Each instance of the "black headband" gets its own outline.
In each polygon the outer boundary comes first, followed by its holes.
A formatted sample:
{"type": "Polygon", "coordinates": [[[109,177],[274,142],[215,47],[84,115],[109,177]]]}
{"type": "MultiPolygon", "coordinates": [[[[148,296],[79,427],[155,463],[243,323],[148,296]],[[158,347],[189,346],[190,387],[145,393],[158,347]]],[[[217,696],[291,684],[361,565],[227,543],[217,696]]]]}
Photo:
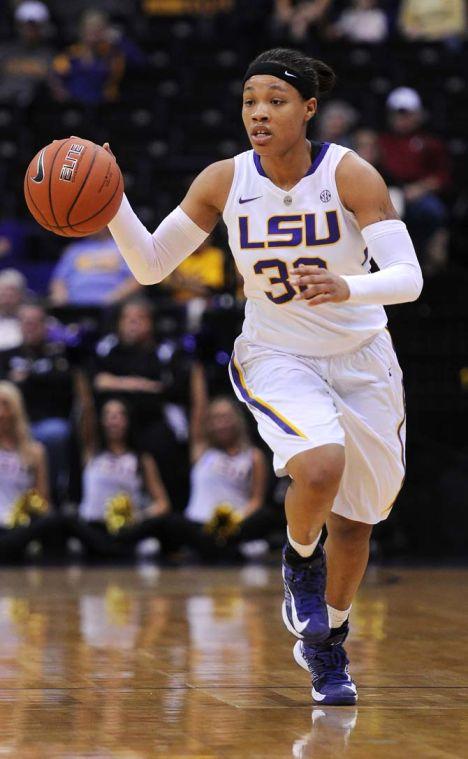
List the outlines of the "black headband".
{"type": "Polygon", "coordinates": [[[277,62],[268,61],[251,64],[247,70],[243,80],[243,86],[246,82],[252,76],[261,74],[273,76],[282,80],[295,87],[304,98],[308,99],[316,96],[315,87],[310,81],[304,77],[295,69],[277,62]]]}

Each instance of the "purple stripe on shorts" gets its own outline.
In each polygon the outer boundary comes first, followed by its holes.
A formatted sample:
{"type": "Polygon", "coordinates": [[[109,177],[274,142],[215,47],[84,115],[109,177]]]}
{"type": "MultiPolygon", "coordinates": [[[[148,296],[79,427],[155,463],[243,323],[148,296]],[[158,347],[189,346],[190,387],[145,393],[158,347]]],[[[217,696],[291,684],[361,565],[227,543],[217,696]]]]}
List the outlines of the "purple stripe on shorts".
{"type": "Polygon", "coordinates": [[[288,434],[299,437],[298,433],[293,429],[284,421],[276,415],[274,411],[260,401],[251,397],[246,389],[242,384],[239,372],[232,357],[230,363],[231,374],[235,384],[245,402],[265,414],[271,419],[284,431],[288,434]]]}

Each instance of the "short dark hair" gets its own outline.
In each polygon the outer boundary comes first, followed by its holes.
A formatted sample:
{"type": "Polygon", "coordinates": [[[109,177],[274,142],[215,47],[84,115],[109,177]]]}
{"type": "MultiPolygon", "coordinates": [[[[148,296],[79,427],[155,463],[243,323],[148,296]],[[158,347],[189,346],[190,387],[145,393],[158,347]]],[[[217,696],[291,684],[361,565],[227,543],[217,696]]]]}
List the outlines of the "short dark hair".
{"type": "Polygon", "coordinates": [[[275,48],[263,52],[255,58],[252,64],[261,63],[273,62],[282,64],[287,67],[294,69],[306,79],[310,81],[314,93],[313,97],[318,99],[332,90],[336,81],[336,76],[333,70],[327,64],[320,60],[311,58],[298,50],[286,48],[275,48]]]}
{"type": "Polygon", "coordinates": [[[147,296],[136,294],[138,295],[133,295],[124,300],[121,305],[119,311],[119,318],[121,317],[126,307],[131,306],[136,306],[146,311],[151,318],[154,318],[155,314],[155,308],[153,303],[147,296]]]}

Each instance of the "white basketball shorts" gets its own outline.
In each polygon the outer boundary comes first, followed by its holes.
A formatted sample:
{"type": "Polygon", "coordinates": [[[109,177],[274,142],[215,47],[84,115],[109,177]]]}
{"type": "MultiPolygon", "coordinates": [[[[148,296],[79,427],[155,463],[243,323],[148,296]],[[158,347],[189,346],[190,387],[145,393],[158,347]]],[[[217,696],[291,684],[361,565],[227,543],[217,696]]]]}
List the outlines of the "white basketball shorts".
{"type": "Polygon", "coordinates": [[[342,480],[332,511],[346,518],[370,524],[386,519],[403,482],[405,470],[405,412],[402,374],[388,331],[384,330],[366,344],[355,351],[326,358],[296,356],[250,343],[242,335],[236,340],[229,370],[236,396],[249,407],[257,422],[259,434],[273,451],[273,466],[278,477],[287,474],[287,463],[297,453],[327,444],[345,445],[346,464],[342,480]]]}

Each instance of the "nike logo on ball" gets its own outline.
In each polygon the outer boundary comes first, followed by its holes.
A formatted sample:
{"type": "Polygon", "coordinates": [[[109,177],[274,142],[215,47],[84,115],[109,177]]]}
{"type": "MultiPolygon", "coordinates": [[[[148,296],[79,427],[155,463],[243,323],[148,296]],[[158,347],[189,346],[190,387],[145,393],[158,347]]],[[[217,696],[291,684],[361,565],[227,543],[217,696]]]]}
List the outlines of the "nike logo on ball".
{"type": "Polygon", "coordinates": [[[37,183],[41,183],[44,178],[44,161],[45,147],[41,152],[38,159],[37,168],[37,172],[36,176],[31,178],[33,182],[37,183]]]}
{"type": "Polygon", "coordinates": [[[239,204],[242,204],[250,202],[260,198],[261,196],[255,196],[257,197],[247,198],[245,199],[240,197],[239,200],[239,204]]]}

